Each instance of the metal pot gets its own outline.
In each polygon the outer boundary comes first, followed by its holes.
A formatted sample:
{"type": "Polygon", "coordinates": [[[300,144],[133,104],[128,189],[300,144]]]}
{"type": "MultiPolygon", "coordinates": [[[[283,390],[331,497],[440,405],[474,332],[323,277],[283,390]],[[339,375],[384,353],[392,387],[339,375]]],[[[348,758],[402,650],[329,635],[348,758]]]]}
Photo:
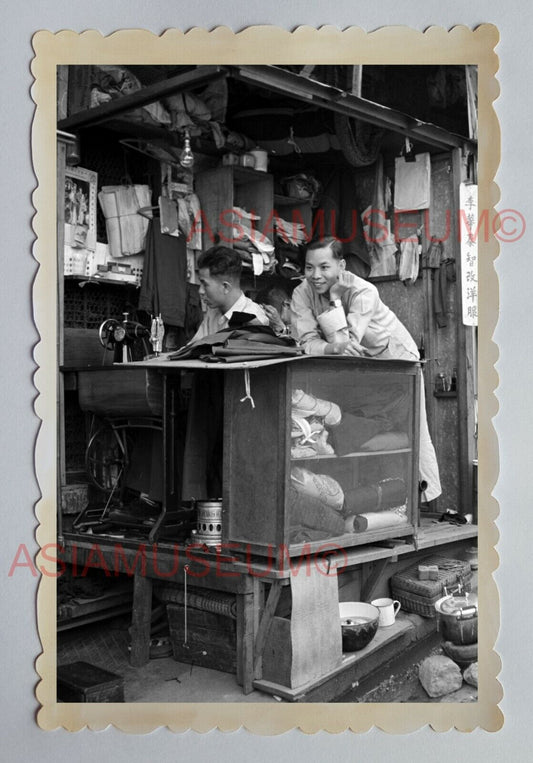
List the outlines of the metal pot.
{"type": "Polygon", "coordinates": [[[444,596],[434,604],[437,616],[437,630],[442,630],[443,636],[446,640],[458,645],[475,644],[478,639],[478,600],[476,594],[466,593],[465,594],[444,596]]]}
{"type": "Polygon", "coordinates": [[[342,647],[344,652],[348,652],[361,650],[369,644],[375,636],[378,629],[379,621],[379,611],[377,607],[363,602],[344,602],[339,604],[339,609],[342,633],[342,647]]]}

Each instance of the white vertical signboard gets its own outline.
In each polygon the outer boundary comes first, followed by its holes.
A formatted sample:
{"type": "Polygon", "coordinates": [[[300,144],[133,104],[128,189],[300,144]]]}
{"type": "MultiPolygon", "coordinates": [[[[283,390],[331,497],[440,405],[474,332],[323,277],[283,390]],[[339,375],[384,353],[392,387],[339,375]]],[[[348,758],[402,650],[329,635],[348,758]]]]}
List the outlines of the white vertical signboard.
{"type": "Polygon", "coordinates": [[[461,183],[460,188],[460,205],[461,261],[462,315],[463,325],[477,326],[478,322],[478,269],[477,265],[478,251],[478,189],[477,185],[461,183]]]}

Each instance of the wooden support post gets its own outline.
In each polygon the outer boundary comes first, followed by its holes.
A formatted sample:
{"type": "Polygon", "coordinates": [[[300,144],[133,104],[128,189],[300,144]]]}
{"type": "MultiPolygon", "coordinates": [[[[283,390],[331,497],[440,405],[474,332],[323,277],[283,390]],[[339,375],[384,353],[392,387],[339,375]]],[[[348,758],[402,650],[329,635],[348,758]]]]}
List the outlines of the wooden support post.
{"type": "Polygon", "coordinates": [[[140,574],[135,573],[134,581],[132,624],[131,647],[130,662],[132,666],[139,667],[145,664],[149,661],[149,655],[151,624],[152,592],[152,580],[140,574]]]}
{"type": "Polygon", "coordinates": [[[271,621],[276,609],[281,593],[281,581],[275,579],[272,584],[266,604],[259,625],[255,642],[254,655],[254,677],[258,678],[257,674],[260,664],[260,660],[262,655],[271,621]]]}
{"type": "Polygon", "coordinates": [[[363,582],[361,589],[361,601],[370,601],[375,590],[389,562],[389,558],[384,558],[373,563],[372,570],[363,582]]]}
{"type": "Polygon", "coordinates": [[[253,592],[249,594],[237,594],[237,682],[242,685],[244,694],[250,694],[253,690],[254,668],[254,599],[253,592]]]}

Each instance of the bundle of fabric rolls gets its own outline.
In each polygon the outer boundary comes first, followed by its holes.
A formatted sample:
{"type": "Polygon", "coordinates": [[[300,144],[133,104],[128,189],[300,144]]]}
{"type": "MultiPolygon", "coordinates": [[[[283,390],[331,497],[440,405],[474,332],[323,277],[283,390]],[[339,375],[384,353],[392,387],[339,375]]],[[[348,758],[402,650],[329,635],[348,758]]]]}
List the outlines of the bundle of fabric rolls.
{"type": "MultiPolygon", "coordinates": [[[[336,479],[327,474],[318,474],[305,468],[293,466],[291,472],[291,481],[289,499],[292,526],[310,529],[331,536],[395,526],[407,523],[407,489],[404,480],[396,477],[382,480],[374,484],[360,485],[345,491],[336,479]]],[[[382,428],[384,423],[342,412],[336,403],[317,397],[300,389],[293,389],[291,403],[291,459],[311,459],[321,456],[345,455],[354,450],[372,449],[372,445],[382,428]],[[331,442],[327,441],[331,433],[331,442]]]]}
{"type": "Polygon", "coordinates": [[[291,482],[289,500],[291,515],[291,525],[298,525],[322,531],[330,535],[341,535],[348,532],[361,532],[399,525],[407,523],[407,499],[406,486],[403,480],[398,478],[388,479],[372,485],[364,485],[345,491],[337,481],[327,474],[317,474],[305,468],[293,467],[291,471],[291,482]]]}
{"type": "Polygon", "coordinates": [[[277,261],[274,254],[275,250],[274,246],[268,237],[258,229],[255,223],[261,219],[259,215],[247,211],[239,207],[233,207],[231,213],[231,244],[241,257],[243,267],[253,270],[254,275],[273,272],[277,261]]]}

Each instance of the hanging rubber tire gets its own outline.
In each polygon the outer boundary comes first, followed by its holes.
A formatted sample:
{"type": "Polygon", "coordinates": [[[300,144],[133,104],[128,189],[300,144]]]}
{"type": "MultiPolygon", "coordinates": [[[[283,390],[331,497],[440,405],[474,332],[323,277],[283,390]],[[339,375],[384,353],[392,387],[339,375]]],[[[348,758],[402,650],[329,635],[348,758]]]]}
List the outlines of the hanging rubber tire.
{"type": "Polygon", "coordinates": [[[343,154],[350,164],[357,167],[368,166],[376,161],[380,152],[384,131],[372,125],[335,112],[334,119],[335,131],[343,154]]]}

